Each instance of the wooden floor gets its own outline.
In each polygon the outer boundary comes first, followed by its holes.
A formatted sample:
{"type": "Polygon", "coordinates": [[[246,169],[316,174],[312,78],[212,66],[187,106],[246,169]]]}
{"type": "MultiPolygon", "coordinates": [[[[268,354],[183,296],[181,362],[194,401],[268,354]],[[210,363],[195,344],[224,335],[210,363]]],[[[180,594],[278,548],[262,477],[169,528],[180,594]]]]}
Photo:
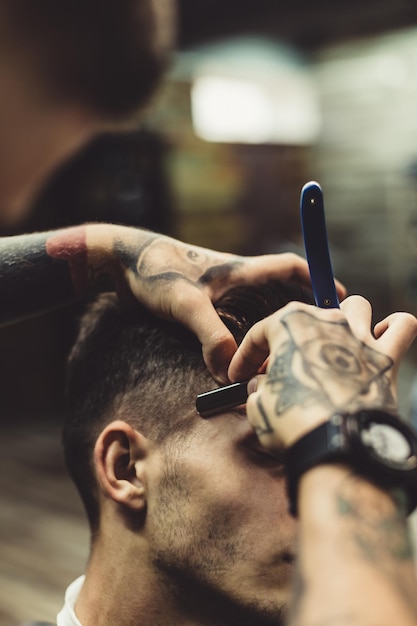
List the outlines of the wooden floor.
{"type": "Polygon", "coordinates": [[[77,494],[64,469],[60,441],[60,426],[50,420],[35,424],[19,419],[12,427],[1,428],[0,449],[0,626],[15,626],[29,620],[55,621],[56,615],[63,603],[63,597],[66,586],[84,571],[88,550],[88,532],[86,520],[77,494]]]}

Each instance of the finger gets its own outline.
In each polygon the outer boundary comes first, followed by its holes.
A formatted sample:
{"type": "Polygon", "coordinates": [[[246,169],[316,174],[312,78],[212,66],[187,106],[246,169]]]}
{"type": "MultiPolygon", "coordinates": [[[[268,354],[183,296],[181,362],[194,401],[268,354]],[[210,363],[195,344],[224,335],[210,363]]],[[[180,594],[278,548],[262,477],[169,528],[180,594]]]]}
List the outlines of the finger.
{"type": "Polygon", "coordinates": [[[375,326],[375,335],[378,337],[377,342],[380,350],[386,353],[395,361],[401,358],[409,348],[417,336],[417,319],[411,313],[399,312],[390,315],[375,326]]]}
{"type": "Polygon", "coordinates": [[[221,320],[209,297],[202,292],[194,288],[188,290],[184,284],[181,297],[177,297],[171,305],[171,314],[174,319],[182,324],[197,336],[202,345],[203,358],[210,372],[218,383],[226,384],[230,382],[227,374],[228,366],[237,348],[236,342],[232,334],[221,320]]]}
{"type": "Polygon", "coordinates": [[[220,320],[220,325],[225,328],[225,332],[221,329],[214,331],[211,335],[207,335],[207,340],[199,338],[202,343],[203,358],[210,372],[215,380],[221,384],[227,384],[231,381],[228,376],[228,366],[237,348],[236,342],[232,334],[220,320]]]}
{"type": "MultiPolygon", "coordinates": [[[[258,322],[249,330],[233,357],[229,367],[228,374],[231,381],[238,381],[247,379],[256,374],[262,367],[269,354],[274,345],[277,346],[282,340],[281,334],[284,330],[281,320],[285,315],[291,311],[296,311],[315,312],[319,317],[328,316],[335,316],[335,310],[325,310],[300,302],[291,302],[266,318],[258,322]]],[[[341,313],[337,310],[338,317],[341,313]]]]}
{"type": "MultiPolygon", "coordinates": [[[[250,262],[244,269],[248,281],[259,280],[260,274],[262,274],[264,280],[276,278],[284,280],[288,280],[301,283],[305,286],[311,287],[311,279],[307,261],[302,257],[293,253],[282,253],[277,255],[266,255],[258,257],[253,257],[250,262]]],[[[335,279],[335,284],[338,295],[341,300],[345,298],[347,292],[345,286],[339,281],[335,279]]]]}
{"type": "Polygon", "coordinates": [[[311,286],[311,282],[308,265],[305,259],[293,253],[280,253],[282,254],[264,255],[253,257],[243,257],[243,262],[234,276],[238,284],[249,284],[263,282],[274,279],[279,279],[297,282],[305,286],[311,286]]]}
{"type": "MultiPolygon", "coordinates": [[[[246,412],[248,420],[255,432],[262,445],[266,448],[272,451],[276,451],[280,449],[280,440],[278,435],[271,425],[270,419],[262,402],[262,394],[260,388],[249,396],[246,405],[246,412]]],[[[262,381],[258,381],[258,385],[262,385],[262,381]]]]}
{"type": "Polygon", "coordinates": [[[261,389],[262,385],[266,382],[267,377],[265,373],[260,373],[249,380],[247,387],[248,397],[253,393],[261,389]]]}
{"type": "Polygon", "coordinates": [[[381,337],[385,331],[389,328],[390,323],[390,319],[394,313],[386,318],[377,323],[374,327],[374,334],[377,339],[381,337]]]}
{"type": "Polygon", "coordinates": [[[257,374],[262,367],[270,352],[268,336],[271,326],[278,323],[279,311],[254,325],[248,332],[234,355],[229,366],[228,375],[231,381],[245,380],[257,374]]]}
{"type": "Polygon", "coordinates": [[[264,255],[257,257],[252,257],[244,267],[246,279],[251,281],[256,280],[260,277],[265,280],[266,279],[280,278],[284,280],[295,280],[307,285],[311,284],[308,265],[305,259],[293,253],[282,253],[273,255],[264,255]]]}
{"type": "Polygon", "coordinates": [[[340,301],[342,301],[346,298],[347,294],[347,290],[345,286],[338,279],[334,279],[336,290],[340,301]]]}
{"type": "Polygon", "coordinates": [[[347,297],[341,304],[341,311],[345,316],[353,333],[360,339],[367,340],[371,338],[372,307],[366,299],[358,295],[347,297]]]}
{"type": "Polygon", "coordinates": [[[380,337],[396,322],[399,316],[411,316],[411,324],[415,318],[414,316],[408,313],[400,312],[396,312],[389,315],[375,325],[374,330],[375,337],[379,338],[380,337]]]}

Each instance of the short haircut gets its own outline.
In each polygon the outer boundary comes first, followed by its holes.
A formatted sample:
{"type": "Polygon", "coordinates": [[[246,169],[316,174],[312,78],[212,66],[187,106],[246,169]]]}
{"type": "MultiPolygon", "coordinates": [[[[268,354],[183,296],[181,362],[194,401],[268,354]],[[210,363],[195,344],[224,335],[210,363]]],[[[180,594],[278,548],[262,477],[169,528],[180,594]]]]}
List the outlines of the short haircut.
{"type": "MultiPolygon", "coordinates": [[[[93,457],[95,442],[106,424],[119,418],[158,443],[162,443],[170,436],[185,436],[194,416],[193,409],[196,394],[214,388],[215,384],[204,363],[200,344],[194,335],[179,325],[160,319],[139,305],[124,309],[114,294],[103,294],[90,307],[82,319],[78,336],[69,358],[67,373],[67,394],[68,412],[63,434],[64,449],[67,466],[83,500],[93,534],[97,531],[99,522],[99,509],[93,457]]],[[[312,303],[312,295],[297,284],[274,281],[257,286],[237,287],[227,292],[216,304],[218,312],[239,344],[251,326],[293,300],[312,303]]]]}
{"type": "Polygon", "coordinates": [[[131,115],[145,104],[157,83],[167,63],[167,51],[157,50],[155,38],[156,26],[150,0],[2,0],[0,7],[9,41],[15,46],[15,51],[23,54],[51,94],[62,99],[77,102],[107,120],[117,121],[131,115]]]}

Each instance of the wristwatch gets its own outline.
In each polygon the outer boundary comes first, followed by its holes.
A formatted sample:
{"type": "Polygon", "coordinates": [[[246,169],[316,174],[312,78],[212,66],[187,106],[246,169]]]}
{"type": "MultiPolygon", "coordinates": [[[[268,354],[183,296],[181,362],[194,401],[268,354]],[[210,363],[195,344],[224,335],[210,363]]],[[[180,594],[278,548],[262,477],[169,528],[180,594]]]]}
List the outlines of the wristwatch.
{"type": "Polygon", "coordinates": [[[302,437],[286,451],[286,465],[288,494],[291,514],[297,517],[297,501],[299,480],[303,473],[315,466],[322,464],[339,463],[349,466],[358,474],[368,479],[385,490],[394,490],[399,489],[405,493],[408,513],[412,512],[417,507],[417,435],[413,428],[396,415],[382,410],[365,410],[352,413],[336,413],[330,419],[302,437]]]}

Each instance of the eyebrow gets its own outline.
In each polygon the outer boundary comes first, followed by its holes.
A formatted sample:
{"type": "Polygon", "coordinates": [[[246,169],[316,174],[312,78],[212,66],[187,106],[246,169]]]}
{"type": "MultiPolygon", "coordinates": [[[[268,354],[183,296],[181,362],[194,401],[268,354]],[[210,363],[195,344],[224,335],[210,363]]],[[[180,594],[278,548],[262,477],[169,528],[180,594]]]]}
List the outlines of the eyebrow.
{"type": "Polygon", "coordinates": [[[230,409],[246,403],[248,397],[247,386],[249,381],[243,381],[214,389],[210,391],[197,395],[196,400],[196,409],[200,416],[204,418],[209,418],[230,409]]]}

